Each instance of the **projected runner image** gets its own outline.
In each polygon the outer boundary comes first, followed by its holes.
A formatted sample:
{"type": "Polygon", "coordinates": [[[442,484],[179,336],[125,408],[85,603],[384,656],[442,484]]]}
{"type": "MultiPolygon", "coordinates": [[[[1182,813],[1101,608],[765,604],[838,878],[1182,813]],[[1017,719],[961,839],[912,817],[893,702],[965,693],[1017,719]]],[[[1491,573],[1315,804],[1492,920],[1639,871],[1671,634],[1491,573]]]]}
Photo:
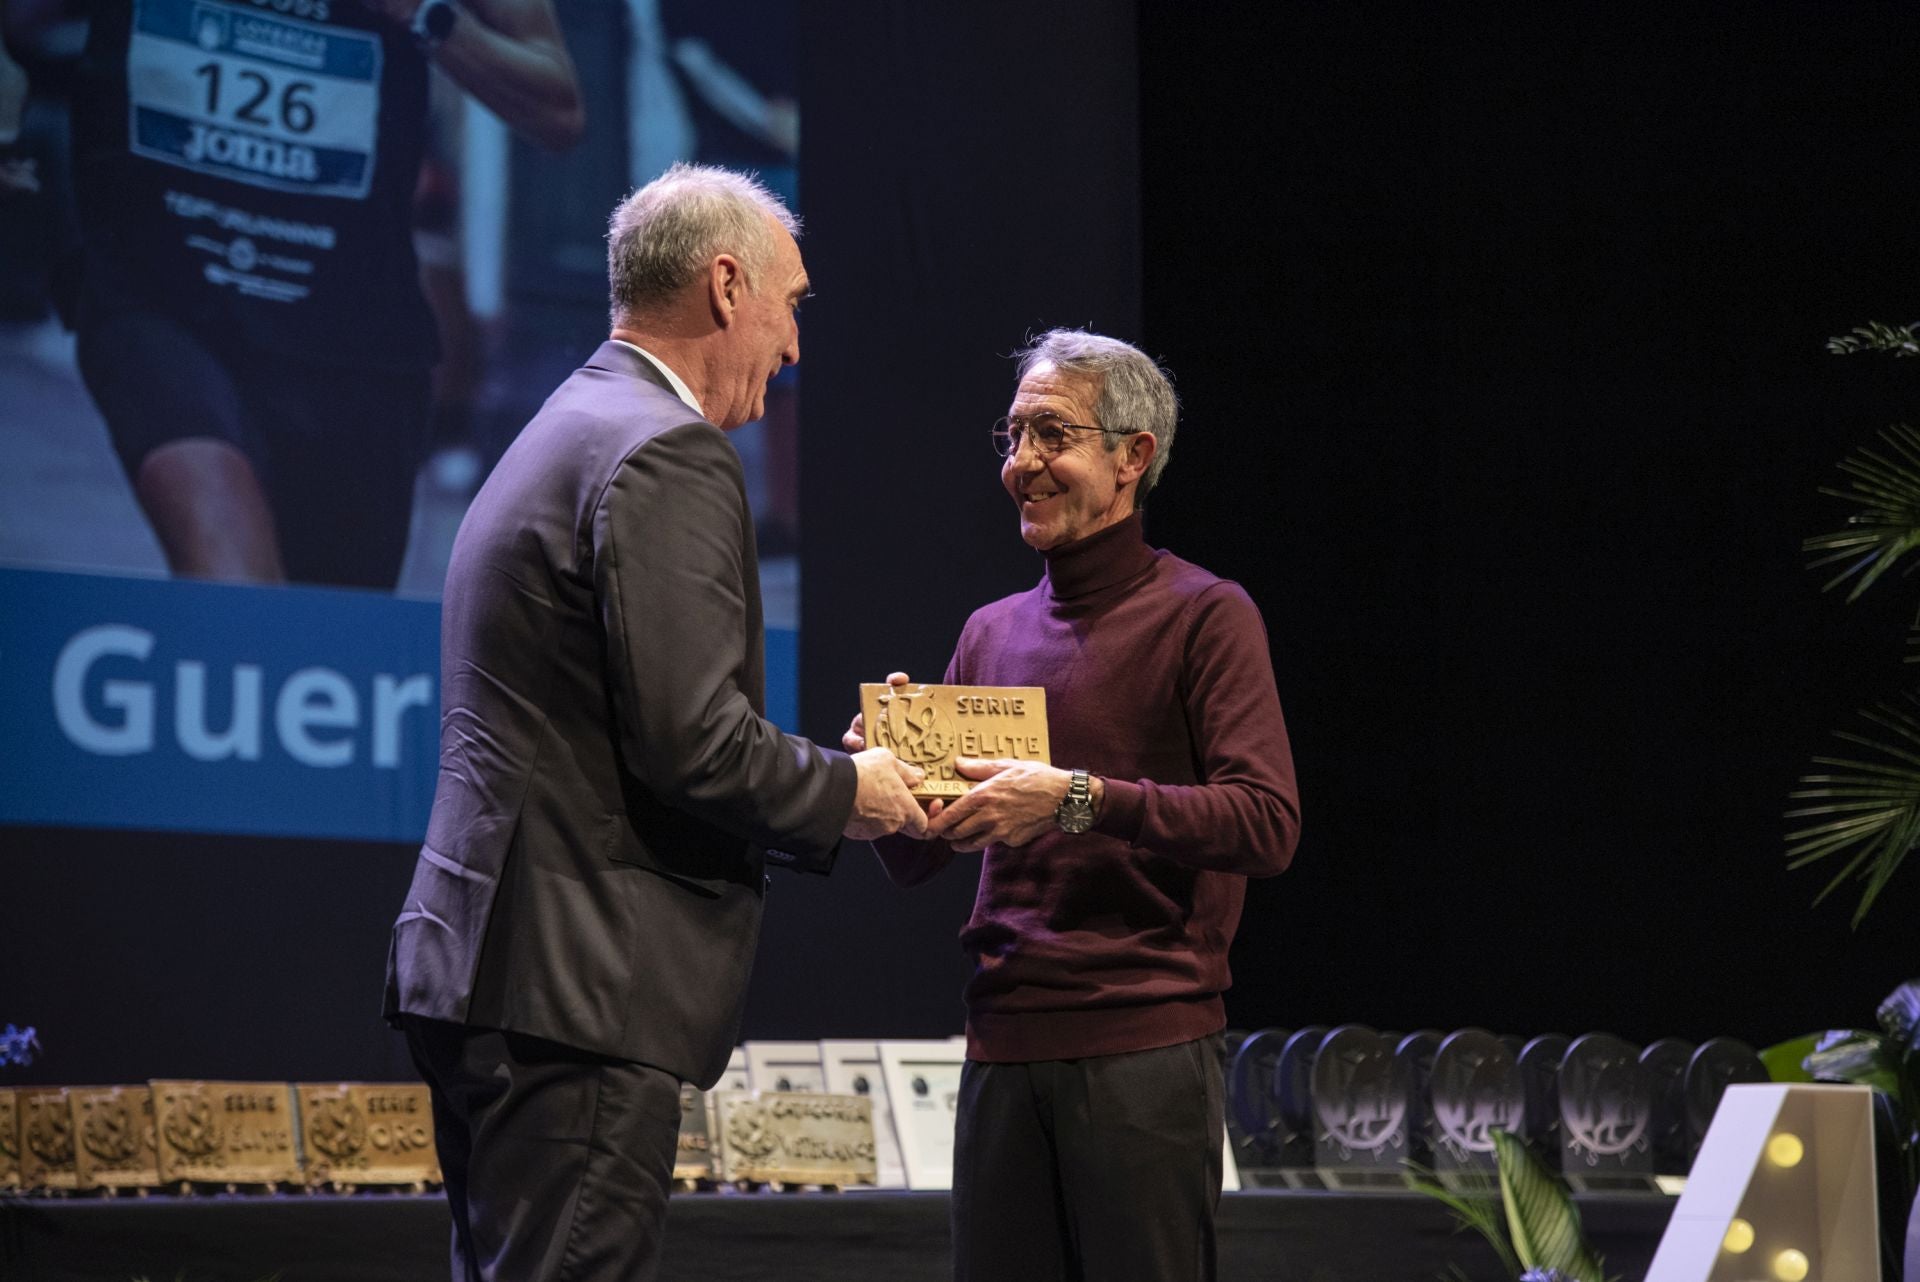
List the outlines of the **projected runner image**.
{"type": "MultiPolygon", "coordinates": [[[[439,692],[432,680],[389,708],[380,752],[371,738],[324,769],[242,727],[291,688],[286,718],[317,698],[341,735],[374,727],[380,673],[429,670],[449,552],[470,501],[517,433],[607,332],[606,210],[678,161],[717,163],[754,175],[791,208],[798,208],[795,19],[790,6],[534,0],[3,0],[0,22],[0,650],[15,658],[14,679],[0,683],[0,765],[51,771],[49,788],[0,799],[0,821],[416,838],[431,794],[439,692]],[[153,734],[111,695],[117,682],[152,683],[160,723],[153,734]],[[64,706],[49,700],[63,655],[74,678],[64,706]],[[294,677],[330,673],[324,699],[294,677]],[[136,640],[90,650],[103,635],[136,640]]],[[[764,415],[732,435],[755,515],[766,626],[769,716],[797,717],[797,377],[787,370],[767,390],[764,415]]]]}
{"type": "Polygon", "coordinates": [[[82,252],[75,312],[78,366],[171,570],[195,577],[393,587],[405,549],[414,474],[425,444],[436,330],[418,279],[410,212],[426,139],[429,60],[526,136],[562,148],[581,137],[585,113],[550,0],[365,4],[333,0],[267,6],[211,0],[141,0],[136,5],[100,5],[91,23],[73,104],[73,177],[82,252]]]}

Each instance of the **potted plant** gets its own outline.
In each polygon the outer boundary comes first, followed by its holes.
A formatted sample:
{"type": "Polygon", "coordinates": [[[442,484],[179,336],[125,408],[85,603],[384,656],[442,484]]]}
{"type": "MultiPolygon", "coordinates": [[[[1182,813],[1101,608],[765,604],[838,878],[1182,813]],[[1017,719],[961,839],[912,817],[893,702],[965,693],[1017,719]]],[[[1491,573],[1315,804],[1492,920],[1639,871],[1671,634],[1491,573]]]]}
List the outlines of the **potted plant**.
{"type": "Polygon", "coordinates": [[[1507,1273],[1522,1282],[1614,1282],[1605,1275],[1601,1259],[1587,1246],[1572,1196],[1558,1176],[1516,1135],[1497,1128],[1492,1133],[1495,1145],[1498,1198],[1471,1195],[1443,1186],[1430,1171],[1411,1167],[1408,1178],[1412,1187],[1448,1205],[1461,1226],[1481,1233],[1500,1257],[1507,1273]]]}

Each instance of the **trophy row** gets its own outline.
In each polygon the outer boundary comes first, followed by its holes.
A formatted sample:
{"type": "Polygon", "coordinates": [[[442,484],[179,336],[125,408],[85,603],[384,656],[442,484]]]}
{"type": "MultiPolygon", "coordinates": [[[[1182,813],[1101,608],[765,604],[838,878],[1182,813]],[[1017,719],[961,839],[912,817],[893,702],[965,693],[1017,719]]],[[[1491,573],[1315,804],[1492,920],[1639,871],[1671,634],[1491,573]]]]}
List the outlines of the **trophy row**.
{"type": "Polygon", "coordinates": [[[711,1092],[682,1088],[682,1121],[674,1177],[686,1186],[750,1185],[945,1189],[950,1188],[955,1117],[965,1052],[964,1037],[941,1040],[749,1041],[736,1050],[724,1075],[711,1092]],[[804,1129],[811,1114],[832,1108],[862,1120],[828,1136],[804,1129]],[[842,1146],[860,1160],[844,1161],[842,1146]]]}
{"type": "Polygon", "coordinates": [[[1492,1132],[1499,1128],[1520,1136],[1576,1189],[1660,1189],[1686,1173],[1728,1084],[1770,1080],[1753,1049],[1722,1037],[1698,1045],[1667,1038],[1641,1048],[1602,1032],[1573,1039],[1554,1033],[1526,1039],[1474,1029],[1387,1034],[1359,1024],[1228,1035],[1229,1134],[1242,1177],[1250,1184],[1289,1187],[1400,1187],[1408,1165],[1427,1167],[1447,1183],[1485,1180],[1496,1172],[1492,1132]]]}
{"type": "Polygon", "coordinates": [[[421,1084],[299,1083],[156,1080],[144,1085],[0,1089],[0,1189],[47,1193],[189,1190],[197,1187],[339,1189],[387,1186],[422,1188],[440,1182],[428,1092],[421,1084]]]}
{"type": "MultiPolygon", "coordinates": [[[[428,1089],[422,1084],[244,1082],[156,1080],[141,1086],[0,1088],[0,1190],[54,1195],[213,1189],[352,1191],[382,1187],[421,1190],[440,1183],[428,1089]]],[[[684,1088],[675,1178],[689,1185],[945,1188],[950,1185],[953,1127],[965,1041],[752,1042],[736,1049],[725,1075],[711,1093],[684,1088]]]]}
{"type": "MultiPolygon", "coordinates": [[[[1479,1029],[1394,1034],[1345,1025],[1231,1034],[1227,1037],[1228,1187],[1402,1187],[1408,1165],[1427,1167],[1443,1180],[1471,1183],[1494,1173],[1494,1129],[1517,1133],[1579,1189],[1652,1188],[1687,1171],[1728,1084],[1768,1080],[1754,1051],[1728,1038],[1693,1045],[1669,1038],[1641,1048],[1605,1034],[1504,1038],[1479,1029]]],[[[157,1080],[142,1086],[30,1087],[0,1090],[0,1189],[51,1193],[242,1187],[348,1191],[379,1187],[423,1188],[440,1182],[428,1092],[420,1084],[284,1083],[157,1080]]],[[[741,1046],[712,1092],[684,1088],[675,1178],[690,1186],[950,1188],[954,1123],[966,1046],[957,1038],[938,1041],[754,1041],[741,1046]]]]}

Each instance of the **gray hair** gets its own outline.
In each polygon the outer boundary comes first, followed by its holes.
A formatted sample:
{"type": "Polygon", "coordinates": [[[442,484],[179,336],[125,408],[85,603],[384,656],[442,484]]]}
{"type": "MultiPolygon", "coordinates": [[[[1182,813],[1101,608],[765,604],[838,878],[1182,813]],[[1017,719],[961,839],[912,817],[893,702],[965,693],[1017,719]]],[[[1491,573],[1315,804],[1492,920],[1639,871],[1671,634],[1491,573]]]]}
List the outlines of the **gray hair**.
{"type": "MultiPolygon", "coordinates": [[[[1158,446],[1135,494],[1136,509],[1158,480],[1168,460],[1177,425],[1178,401],[1169,373],[1159,363],[1128,343],[1084,330],[1054,329],[1041,335],[1016,354],[1020,380],[1039,364],[1048,363],[1060,370],[1094,378],[1097,386],[1094,410],[1099,426],[1150,431],[1158,446]]],[[[1115,451],[1124,437],[1103,433],[1107,451],[1115,451]]]]}
{"type": "Polygon", "coordinates": [[[800,221],[754,176],[716,167],[677,163],[621,202],[612,213],[608,235],[611,312],[615,324],[660,305],[697,278],[717,254],[730,253],[742,260],[752,289],[756,278],[772,264],[778,246],[766,217],[793,236],[800,235],[800,221]]]}

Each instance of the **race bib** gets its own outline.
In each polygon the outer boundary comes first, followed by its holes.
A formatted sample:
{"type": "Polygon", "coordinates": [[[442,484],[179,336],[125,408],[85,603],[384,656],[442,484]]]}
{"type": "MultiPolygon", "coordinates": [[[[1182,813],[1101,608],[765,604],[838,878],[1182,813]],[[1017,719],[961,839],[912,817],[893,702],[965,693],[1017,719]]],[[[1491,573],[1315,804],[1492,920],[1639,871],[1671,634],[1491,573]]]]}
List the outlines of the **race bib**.
{"type": "Polygon", "coordinates": [[[256,186],[307,194],[363,199],[369,192],[375,162],[383,49],[379,38],[370,32],[317,25],[215,0],[137,0],[127,62],[130,148],[138,156],[256,186]]]}

